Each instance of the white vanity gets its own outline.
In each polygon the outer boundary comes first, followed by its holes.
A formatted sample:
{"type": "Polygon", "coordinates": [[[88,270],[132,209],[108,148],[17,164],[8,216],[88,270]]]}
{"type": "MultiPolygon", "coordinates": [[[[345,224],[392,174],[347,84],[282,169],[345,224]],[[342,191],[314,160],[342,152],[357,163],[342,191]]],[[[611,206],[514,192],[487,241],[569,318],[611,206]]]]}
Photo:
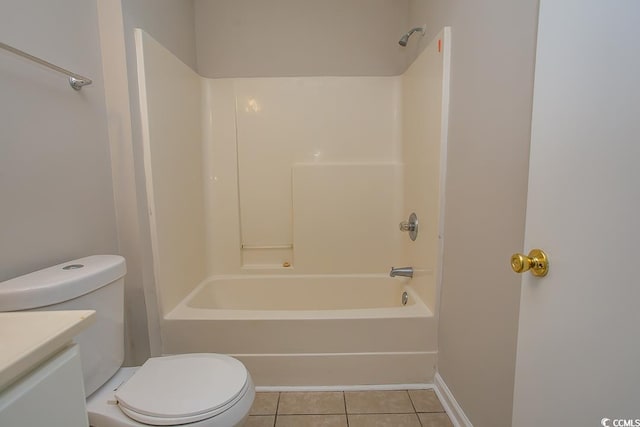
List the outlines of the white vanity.
{"type": "Polygon", "coordinates": [[[90,325],[94,320],[95,312],[91,310],[68,311],[10,312],[0,313],[0,426],[15,427],[34,427],[39,426],[58,427],[88,427],[82,371],[77,345],[73,343],[73,337],[90,325]]]}

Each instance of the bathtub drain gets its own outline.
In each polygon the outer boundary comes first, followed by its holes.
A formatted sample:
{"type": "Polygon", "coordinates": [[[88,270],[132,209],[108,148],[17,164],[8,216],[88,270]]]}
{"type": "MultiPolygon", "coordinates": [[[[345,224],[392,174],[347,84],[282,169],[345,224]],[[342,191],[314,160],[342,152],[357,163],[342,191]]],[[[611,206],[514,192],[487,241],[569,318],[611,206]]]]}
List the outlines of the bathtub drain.
{"type": "Polygon", "coordinates": [[[401,302],[403,306],[407,304],[408,300],[408,293],[406,292],[404,292],[402,293],[401,302]]]}

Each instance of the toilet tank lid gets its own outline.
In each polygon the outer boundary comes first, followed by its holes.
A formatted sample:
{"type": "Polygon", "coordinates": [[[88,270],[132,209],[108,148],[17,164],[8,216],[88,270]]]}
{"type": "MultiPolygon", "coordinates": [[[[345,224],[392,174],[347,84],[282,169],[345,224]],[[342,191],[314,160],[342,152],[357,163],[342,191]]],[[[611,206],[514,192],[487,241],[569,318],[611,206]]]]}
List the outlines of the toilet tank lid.
{"type": "Polygon", "coordinates": [[[91,292],[124,277],[126,270],[126,265],[123,257],[115,255],[94,255],[63,263],[21,276],[0,283],[0,312],[33,309],[59,303],[70,300],[91,292]]]}

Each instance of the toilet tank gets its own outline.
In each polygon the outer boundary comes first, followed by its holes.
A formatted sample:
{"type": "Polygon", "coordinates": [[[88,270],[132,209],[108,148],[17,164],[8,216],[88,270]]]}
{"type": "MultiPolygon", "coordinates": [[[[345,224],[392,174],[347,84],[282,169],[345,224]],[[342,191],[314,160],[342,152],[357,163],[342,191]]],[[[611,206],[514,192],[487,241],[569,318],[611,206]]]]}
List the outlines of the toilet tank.
{"type": "Polygon", "coordinates": [[[63,263],[0,283],[0,312],[19,311],[96,310],[96,320],[91,326],[79,334],[75,339],[79,346],[84,379],[85,393],[88,397],[111,377],[120,367],[124,359],[124,278],[126,267],[124,258],[116,255],[95,255],[63,263]]]}

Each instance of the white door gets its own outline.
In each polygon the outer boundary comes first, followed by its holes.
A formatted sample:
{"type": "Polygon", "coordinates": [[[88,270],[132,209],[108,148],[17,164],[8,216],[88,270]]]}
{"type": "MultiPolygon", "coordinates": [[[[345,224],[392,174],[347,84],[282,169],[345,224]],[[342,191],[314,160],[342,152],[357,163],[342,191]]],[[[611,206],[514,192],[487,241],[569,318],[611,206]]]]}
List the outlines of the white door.
{"type": "Polygon", "coordinates": [[[541,278],[523,273],[513,417],[513,426],[640,426],[640,0],[541,0],[536,65],[525,252],[538,247],[547,253],[551,265],[548,276],[541,278]]]}

